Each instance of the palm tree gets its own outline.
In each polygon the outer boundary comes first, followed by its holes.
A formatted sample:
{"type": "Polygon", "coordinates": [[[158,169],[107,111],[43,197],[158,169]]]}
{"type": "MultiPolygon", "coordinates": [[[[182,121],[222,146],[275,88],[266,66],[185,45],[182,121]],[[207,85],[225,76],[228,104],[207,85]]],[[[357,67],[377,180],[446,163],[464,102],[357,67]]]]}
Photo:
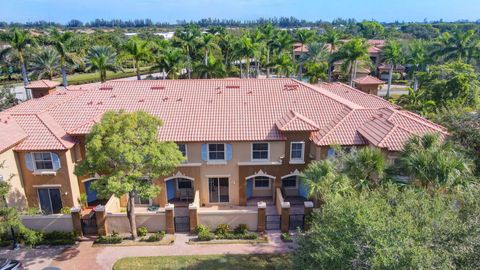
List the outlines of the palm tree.
{"type": "Polygon", "coordinates": [[[328,63],[325,61],[321,62],[306,62],[304,66],[306,70],[305,75],[309,77],[309,83],[314,84],[318,83],[320,79],[321,80],[326,80],[327,76],[326,75],[328,67],[328,63]]]}
{"type": "Polygon", "coordinates": [[[384,62],[390,65],[388,81],[388,85],[387,89],[386,98],[389,98],[390,94],[391,87],[393,74],[394,69],[403,61],[403,54],[401,46],[398,42],[393,40],[389,40],[384,48],[383,47],[382,53],[382,57],[384,62]]]}
{"type": "Polygon", "coordinates": [[[224,65],[226,68],[226,70],[229,74],[232,70],[232,65],[236,59],[237,58],[236,51],[238,47],[236,43],[236,39],[231,35],[229,34],[225,34],[227,35],[220,36],[220,39],[218,44],[221,50],[222,54],[224,58],[224,65]]]}
{"type": "Polygon", "coordinates": [[[60,69],[60,61],[61,57],[56,50],[50,47],[45,47],[47,48],[42,49],[36,54],[34,56],[31,61],[32,74],[39,79],[48,78],[46,79],[52,80],[55,75],[57,74],[60,69]]]}
{"type": "Polygon", "coordinates": [[[111,71],[115,72],[119,70],[119,66],[117,62],[117,54],[113,48],[108,46],[92,46],[88,52],[87,57],[87,71],[99,71],[100,75],[100,79],[102,83],[106,81],[107,75],[107,71],[111,71]]]}
{"type": "Polygon", "coordinates": [[[290,77],[290,76],[294,71],[295,69],[291,54],[289,53],[282,53],[282,54],[278,56],[276,61],[275,64],[276,73],[280,76],[282,76],[282,74],[286,77],[290,77]]]}
{"type": "Polygon", "coordinates": [[[339,60],[343,60],[342,68],[348,72],[349,76],[349,83],[352,87],[353,83],[354,78],[355,79],[359,61],[367,61],[365,62],[371,61],[368,54],[368,44],[362,39],[358,38],[354,38],[343,45],[339,50],[339,51],[334,54],[332,58],[332,62],[339,60]]]}
{"type": "MultiPolygon", "coordinates": [[[[340,44],[340,36],[336,30],[332,29],[327,29],[326,33],[325,34],[322,38],[322,39],[328,46],[330,55],[337,51],[338,47],[340,44]]],[[[330,83],[331,79],[332,65],[332,61],[329,61],[328,74],[328,80],[330,83]]]]}
{"type": "Polygon", "coordinates": [[[11,47],[5,49],[2,52],[3,55],[15,53],[17,55],[21,69],[22,79],[25,87],[29,84],[27,73],[25,57],[24,52],[28,46],[34,44],[34,40],[31,37],[27,31],[21,30],[14,28],[8,37],[7,41],[11,47]]]}
{"type": "Polygon", "coordinates": [[[67,66],[67,62],[72,63],[79,65],[83,65],[83,62],[81,58],[77,53],[71,52],[72,48],[72,40],[75,35],[71,32],[67,32],[61,33],[55,29],[51,33],[51,42],[53,46],[56,50],[60,57],[60,67],[62,76],[63,86],[66,87],[68,86],[67,74],[66,70],[67,66]]]}
{"type": "MultiPolygon", "coordinates": [[[[209,55],[211,50],[220,49],[220,48],[216,42],[216,36],[212,34],[206,34],[201,37],[201,41],[198,48],[204,52],[204,60],[203,65],[204,67],[208,66],[209,62],[209,55]]],[[[206,72],[205,74],[205,78],[207,78],[208,74],[206,72]]]]}
{"type": "Polygon", "coordinates": [[[282,31],[277,32],[277,35],[275,39],[275,44],[274,42],[273,46],[276,50],[277,54],[281,54],[281,53],[286,51],[290,52],[292,48],[293,42],[294,42],[292,36],[286,31],[282,30],[282,31]]]}
{"type": "Polygon", "coordinates": [[[270,65],[271,49],[275,42],[275,37],[276,33],[275,29],[271,23],[267,24],[263,25],[265,26],[260,27],[260,31],[262,34],[262,39],[265,44],[266,48],[266,77],[269,78],[270,76],[270,65]]]}
{"type": "Polygon", "coordinates": [[[173,38],[174,43],[178,44],[184,51],[186,55],[187,72],[189,80],[191,77],[191,70],[192,60],[194,56],[195,50],[199,42],[198,38],[200,37],[201,33],[197,25],[193,24],[190,24],[185,26],[182,30],[178,30],[175,34],[173,38]]]}
{"type": "Polygon", "coordinates": [[[217,60],[211,53],[209,56],[206,64],[201,64],[196,67],[197,72],[201,75],[203,74],[204,78],[220,78],[225,76],[226,72],[225,70],[225,66],[223,65],[222,61],[217,60]]]}
{"type": "Polygon", "coordinates": [[[429,63],[431,62],[431,59],[427,52],[427,50],[425,42],[421,40],[416,40],[410,43],[408,47],[408,51],[407,62],[412,65],[411,74],[413,78],[414,83],[413,84],[413,90],[416,92],[418,89],[418,82],[417,73],[420,71],[426,71],[429,63]]]}
{"type": "Polygon", "coordinates": [[[327,61],[328,57],[328,53],[325,44],[317,42],[312,43],[308,44],[309,51],[301,55],[299,59],[299,64],[302,66],[299,70],[299,79],[302,80],[303,67],[305,64],[309,76],[314,76],[310,78],[310,82],[317,83],[319,78],[325,79],[325,76],[318,73],[322,71],[326,73],[328,68],[324,65],[328,65],[327,61]]]}
{"type": "Polygon", "coordinates": [[[475,32],[475,30],[470,30],[466,31],[457,31],[452,34],[446,32],[440,36],[438,40],[434,43],[434,47],[432,51],[432,56],[435,56],[446,61],[453,60],[465,61],[468,63],[470,63],[480,45],[478,37],[475,32]]]}
{"type": "MultiPolygon", "coordinates": [[[[237,51],[238,53],[245,62],[246,70],[246,78],[250,78],[250,62],[251,60],[254,56],[256,48],[255,45],[252,40],[248,35],[247,33],[240,38],[237,51]]],[[[242,71],[242,61],[240,61],[240,67],[242,71]]],[[[242,74],[240,74],[241,76],[242,78],[242,74]]]]}
{"type": "Polygon", "coordinates": [[[365,188],[378,187],[384,175],[386,167],[386,159],[384,154],[381,149],[372,147],[365,147],[358,150],[353,150],[343,157],[343,172],[347,174],[352,180],[358,181],[356,186],[361,189],[365,188]]]}
{"type": "Polygon", "coordinates": [[[133,37],[127,41],[127,42],[123,47],[124,57],[128,59],[132,59],[134,63],[134,68],[137,76],[137,80],[141,80],[140,69],[140,61],[149,61],[154,57],[151,50],[151,46],[150,42],[142,40],[137,37],[133,37]]]}
{"type": "MultiPolygon", "coordinates": [[[[295,41],[303,46],[304,46],[311,42],[315,37],[315,32],[311,30],[304,29],[300,29],[295,32],[295,41]]],[[[303,67],[304,61],[300,61],[299,65],[298,66],[298,76],[299,80],[301,80],[303,69],[303,67]]],[[[295,60],[294,55],[292,50],[293,59],[295,60]]]]}
{"type": "Polygon", "coordinates": [[[177,78],[177,74],[181,72],[184,62],[184,55],[181,49],[169,47],[166,47],[161,50],[156,60],[156,65],[152,68],[159,68],[162,72],[163,80],[165,80],[167,76],[174,79],[177,78]]]}

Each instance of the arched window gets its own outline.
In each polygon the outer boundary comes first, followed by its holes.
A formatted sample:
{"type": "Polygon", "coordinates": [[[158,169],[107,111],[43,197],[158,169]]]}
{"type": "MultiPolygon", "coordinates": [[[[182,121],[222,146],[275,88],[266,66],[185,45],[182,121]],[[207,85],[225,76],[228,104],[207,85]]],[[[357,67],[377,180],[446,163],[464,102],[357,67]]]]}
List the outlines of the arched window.
{"type": "Polygon", "coordinates": [[[282,179],[282,186],[287,189],[294,189],[298,188],[298,176],[296,175],[292,175],[294,176],[289,176],[282,179]]]}
{"type": "Polygon", "coordinates": [[[257,189],[269,189],[271,188],[270,179],[269,177],[263,176],[257,176],[253,178],[254,184],[254,188],[257,189]]]}

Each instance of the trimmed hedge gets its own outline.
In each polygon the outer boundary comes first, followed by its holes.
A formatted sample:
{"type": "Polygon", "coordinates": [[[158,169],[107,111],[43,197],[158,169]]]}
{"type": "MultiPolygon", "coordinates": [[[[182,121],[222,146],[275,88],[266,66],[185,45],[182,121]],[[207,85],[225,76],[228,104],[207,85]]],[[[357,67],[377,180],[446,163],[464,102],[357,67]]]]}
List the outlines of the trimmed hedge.
{"type": "Polygon", "coordinates": [[[94,242],[94,243],[101,244],[118,244],[122,242],[123,240],[121,236],[117,233],[113,233],[112,235],[106,236],[99,236],[94,242]]]}

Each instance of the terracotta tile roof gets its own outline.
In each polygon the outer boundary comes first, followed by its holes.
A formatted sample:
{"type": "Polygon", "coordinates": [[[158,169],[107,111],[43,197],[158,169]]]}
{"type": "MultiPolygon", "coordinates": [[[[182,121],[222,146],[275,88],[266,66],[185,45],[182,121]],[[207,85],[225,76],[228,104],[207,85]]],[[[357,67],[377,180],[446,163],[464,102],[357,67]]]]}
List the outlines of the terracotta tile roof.
{"type": "Polygon", "coordinates": [[[18,124],[13,117],[7,114],[0,113],[0,154],[6,150],[11,148],[18,143],[25,139],[27,135],[24,131],[18,124]]]}
{"type": "Polygon", "coordinates": [[[296,43],[292,46],[294,47],[293,50],[296,53],[304,53],[309,51],[308,45],[303,44],[299,43],[296,43]]]}
{"type": "Polygon", "coordinates": [[[48,80],[39,80],[37,81],[33,81],[29,83],[26,87],[28,89],[35,89],[39,88],[43,89],[47,88],[49,89],[54,88],[62,84],[59,82],[48,80]]]}
{"type": "Polygon", "coordinates": [[[356,78],[353,82],[360,85],[376,85],[385,84],[385,82],[375,77],[368,75],[367,76],[359,77],[361,78],[356,78]]]}
{"type": "MultiPolygon", "coordinates": [[[[87,87],[91,90],[78,89],[62,91],[23,103],[6,111],[18,124],[29,137],[16,146],[15,150],[58,150],[71,148],[75,142],[69,135],[87,135],[94,124],[100,120],[103,113],[109,110],[145,111],[162,119],[164,123],[158,134],[159,139],[180,142],[234,141],[264,141],[285,140],[284,131],[312,131],[311,138],[319,145],[329,145],[335,143],[347,145],[365,144],[369,140],[358,131],[365,131],[364,124],[372,120],[372,116],[382,110],[397,112],[400,108],[378,97],[367,94],[340,83],[312,85],[292,79],[192,80],[138,81],[111,81],[98,87],[87,87]]],[[[429,122],[418,116],[402,112],[400,117],[392,117],[388,122],[405,129],[414,128],[413,132],[423,127],[425,130],[440,129],[438,125],[429,122]]],[[[399,135],[389,138],[388,147],[396,143],[404,143],[399,135]]]]}
{"type": "Polygon", "coordinates": [[[319,128],[314,121],[294,111],[290,110],[290,111],[286,113],[283,117],[279,119],[276,123],[277,128],[282,131],[315,131],[319,130],[319,128]]]}

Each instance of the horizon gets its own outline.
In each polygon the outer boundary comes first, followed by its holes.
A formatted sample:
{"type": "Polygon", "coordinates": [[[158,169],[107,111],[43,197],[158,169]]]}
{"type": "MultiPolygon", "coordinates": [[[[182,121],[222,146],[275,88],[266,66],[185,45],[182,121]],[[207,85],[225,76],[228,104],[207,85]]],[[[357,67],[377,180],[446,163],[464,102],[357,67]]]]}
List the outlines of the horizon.
{"type": "Polygon", "coordinates": [[[167,2],[151,0],[104,0],[100,3],[92,0],[85,0],[80,3],[76,1],[66,0],[60,6],[56,0],[20,0],[14,1],[0,0],[2,7],[0,11],[0,21],[5,21],[11,23],[26,23],[38,21],[44,21],[64,24],[75,18],[85,23],[98,19],[112,20],[117,19],[125,21],[139,19],[150,19],[155,23],[167,23],[174,24],[180,21],[196,21],[209,18],[224,20],[250,21],[265,18],[293,17],[311,22],[320,21],[331,21],[337,18],[347,19],[352,18],[358,21],[371,20],[387,23],[396,22],[409,22],[442,21],[448,22],[461,21],[477,21],[480,17],[480,5],[474,0],[459,0],[454,2],[447,0],[426,0],[421,2],[416,0],[406,0],[401,3],[375,0],[367,0],[361,1],[347,0],[332,2],[309,0],[302,0],[295,2],[284,0],[241,0],[224,2],[220,0],[198,0],[194,2],[187,0],[178,0],[174,2],[167,2]],[[167,13],[160,12],[167,9],[167,13]]]}

